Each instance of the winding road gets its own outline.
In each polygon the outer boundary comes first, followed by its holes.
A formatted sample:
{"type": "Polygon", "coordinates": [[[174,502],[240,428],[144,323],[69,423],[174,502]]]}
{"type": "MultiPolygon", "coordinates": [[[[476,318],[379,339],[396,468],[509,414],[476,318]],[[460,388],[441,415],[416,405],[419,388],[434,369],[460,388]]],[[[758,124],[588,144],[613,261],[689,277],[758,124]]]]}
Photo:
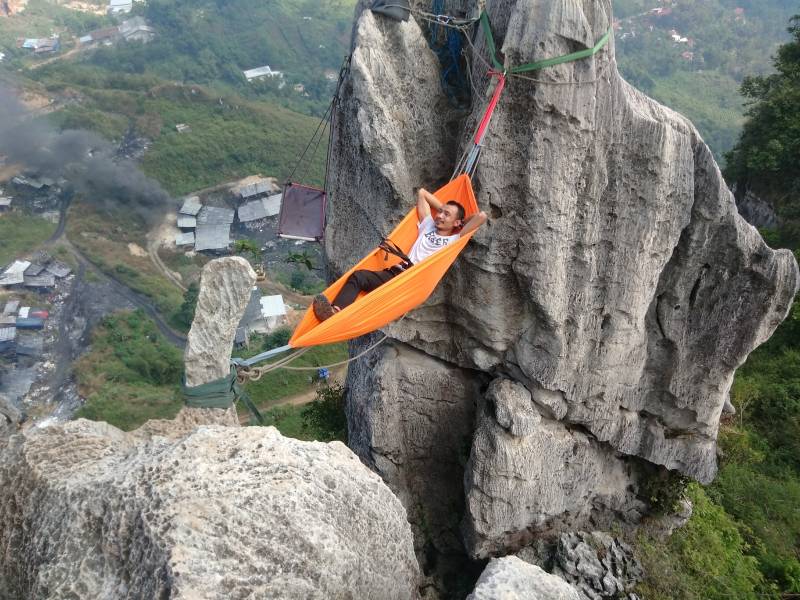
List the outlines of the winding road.
{"type": "MultiPolygon", "coordinates": [[[[103,278],[123,297],[142,310],[153,319],[158,329],[171,344],[181,349],[185,347],[186,337],[171,328],[156,309],[153,303],[145,296],[133,290],[114,276],[101,270],[91,262],[91,260],[66,238],[61,242],[73,253],[79,264],[79,272],[82,278],[87,268],[99,277],[103,278]]],[[[71,199],[67,197],[61,206],[58,226],[52,236],[47,240],[46,244],[51,245],[60,240],[63,236],[66,226],[67,212],[71,199]]]]}

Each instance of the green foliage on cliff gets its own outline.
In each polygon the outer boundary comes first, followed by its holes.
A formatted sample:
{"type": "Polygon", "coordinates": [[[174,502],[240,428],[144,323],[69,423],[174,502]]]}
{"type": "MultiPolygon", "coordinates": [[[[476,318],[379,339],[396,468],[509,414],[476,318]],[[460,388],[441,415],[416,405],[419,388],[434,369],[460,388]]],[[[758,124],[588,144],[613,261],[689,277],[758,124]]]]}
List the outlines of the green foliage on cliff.
{"type": "Polygon", "coordinates": [[[782,223],[779,244],[797,246],[800,242],[800,165],[797,160],[800,155],[800,14],[792,19],[789,29],[793,40],[779,49],[774,61],[776,71],[773,75],[748,77],[742,83],[742,94],[749,100],[748,119],[739,141],[727,157],[726,177],[742,188],[748,188],[772,201],[782,223]]]}
{"type": "Polygon", "coordinates": [[[767,74],[772,68],[770,58],[781,42],[787,39],[783,30],[787,20],[797,9],[796,3],[785,0],[708,0],[701,2],[655,3],[643,0],[618,0],[614,2],[615,15],[620,21],[616,36],[616,47],[620,71],[627,80],[643,91],[692,120],[719,160],[734,144],[743,124],[744,109],[743,100],[737,91],[745,74],[767,74]],[[656,7],[663,9],[660,15],[654,12],[656,7]]]}

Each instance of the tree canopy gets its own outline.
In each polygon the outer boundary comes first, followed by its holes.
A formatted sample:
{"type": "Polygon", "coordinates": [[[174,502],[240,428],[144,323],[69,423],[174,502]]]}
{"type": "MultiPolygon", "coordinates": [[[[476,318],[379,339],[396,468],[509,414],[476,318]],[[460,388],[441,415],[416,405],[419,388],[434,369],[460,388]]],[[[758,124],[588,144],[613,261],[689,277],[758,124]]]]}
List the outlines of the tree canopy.
{"type": "Polygon", "coordinates": [[[745,78],[740,90],[748,100],[747,120],[738,142],[727,156],[726,175],[729,181],[742,188],[750,189],[772,202],[781,221],[780,241],[785,245],[796,246],[800,241],[800,150],[800,14],[791,18],[789,30],[793,40],[780,47],[774,59],[775,74],[745,78]]]}

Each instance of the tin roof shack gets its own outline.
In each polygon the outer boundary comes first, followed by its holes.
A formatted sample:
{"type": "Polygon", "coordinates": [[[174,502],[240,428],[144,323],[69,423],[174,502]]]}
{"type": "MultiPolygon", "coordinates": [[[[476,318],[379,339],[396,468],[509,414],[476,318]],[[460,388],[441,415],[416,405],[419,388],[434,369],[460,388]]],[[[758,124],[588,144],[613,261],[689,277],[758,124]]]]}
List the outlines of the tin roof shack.
{"type": "Polygon", "coordinates": [[[24,275],[27,277],[32,277],[40,275],[45,269],[45,266],[35,262],[32,262],[30,266],[25,270],[24,275]]]}
{"type": "Polygon", "coordinates": [[[108,46],[112,45],[119,36],[120,32],[118,27],[108,27],[93,31],[79,39],[80,44],[84,45],[101,44],[108,46]]]}
{"type": "Polygon", "coordinates": [[[285,304],[281,295],[262,296],[259,288],[253,287],[250,299],[237,329],[235,343],[242,345],[248,345],[250,335],[254,333],[269,333],[283,323],[287,312],[285,304]]]}
{"type": "Polygon", "coordinates": [[[35,48],[34,53],[38,55],[40,54],[53,53],[57,52],[61,49],[60,42],[59,38],[48,38],[43,40],[39,40],[39,45],[35,48]]]}
{"type": "Polygon", "coordinates": [[[185,199],[179,211],[179,214],[193,216],[197,216],[202,208],[202,204],[198,196],[190,196],[185,199]]]}
{"type": "Polygon", "coordinates": [[[11,208],[13,197],[7,197],[0,195],[0,212],[5,212],[10,210],[11,208]]]}
{"type": "Polygon", "coordinates": [[[177,227],[180,229],[194,229],[197,225],[197,221],[196,217],[183,214],[178,214],[177,219],[177,227]]]}
{"type": "Polygon", "coordinates": [[[42,330],[44,327],[44,319],[35,317],[30,317],[26,318],[18,317],[16,321],[16,328],[19,330],[42,330]]]}
{"type": "Polygon", "coordinates": [[[37,276],[24,276],[24,286],[40,292],[49,293],[55,286],[55,276],[48,272],[42,274],[37,276]]]}
{"type": "Polygon", "coordinates": [[[193,246],[195,243],[195,232],[188,232],[186,233],[182,233],[176,236],[176,246],[193,246]]]}
{"type": "Polygon", "coordinates": [[[0,286],[4,286],[8,287],[12,286],[21,285],[24,283],[24,273],[32,264],[28,261],[16,261],[6,269],[0,277],[0,286]]]}
{"type": "Polygon", "coordinates": [[[15,352],[16,348],[17,331],[15,326],[4,326],[0,325],[0,354],[11,354],[15,352]]]}
{"type": "Polygon", "coordinates": [[[72,271],[71,268],[63,263],[56,261],[51,261],[46,267],[46,271],[54,276],[59,279],[62,279],[70,275],[72,271]]]}
{"type": "Polygon", "coordinates": [[[3,315],[14,315],[19,309],[20,305],[20,301],[16,300],[8,300],[3,310],[3,315]]]}
{"type": "Polygon", "coordinates": [[[243,223],[250,222],[266,218],[267,216],[266,208],[263,201],[260,198],[246,203],[239,207],[237,212],[239,221],[243,223]]]}
{"type": "Polygon", "coordinates": [[[119,28],[119,32],[125,41],[135,41],[145,43],[151,42],[155,35],[155,29],[147,24],[146,20],[142,16],[138,16],[122,22],[119,28]]]}
{"type": "Polygon", "coordinates": [[[110,0],[107,9],[107,13],[111,15],[118,14],[126,14],[132,11],[133,5],[133,0],[110,0]]]}
{"type": "Polygon", "coordinates": [[[274,194],[281,191],[274,178],[263,178],[252,183],[240,186],[235,192],[241,200],[252,200],[259,196],[274,194]]]}
{"type": "Polygon", "coordinates": [[[197,227],[195,235],[195,251],[204,251],[225,252],[231,243],[230,234],[230,229],[234,219],[234,213],[232,209],[204,206],[197,215],[197,227]]]}

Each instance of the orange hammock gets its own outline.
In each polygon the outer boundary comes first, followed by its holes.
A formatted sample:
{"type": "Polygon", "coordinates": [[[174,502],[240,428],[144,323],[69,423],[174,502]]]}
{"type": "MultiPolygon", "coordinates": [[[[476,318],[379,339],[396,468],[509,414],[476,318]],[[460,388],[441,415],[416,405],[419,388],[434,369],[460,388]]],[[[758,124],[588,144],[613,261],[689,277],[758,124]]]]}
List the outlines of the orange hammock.
{"type": "MultiPolygon", "coordinates": [[[[362,293],[354,303],[335,314],[324,322],[320,322],[309,307],[289,342],[290,347],[297,348],[337,342],[351,339],[376,330],[410,311],[425,302],[474,233],[473,232],[438,251],[368,294],[362,293]]],[[[467,218],[479,211],[468,174],[463,174],[434,193],[443,202],[455,200],[463,205],[467,218]]],[[[323,292],[331,302],[341,289],[350,274],[359,269],[379,271],[399,263],[399,258],[377,248],[323,292]]],[[[389,239],[405,252],[409,252],[418,235],[418,218],[415,206],[390,235],[389,239]]]]}

